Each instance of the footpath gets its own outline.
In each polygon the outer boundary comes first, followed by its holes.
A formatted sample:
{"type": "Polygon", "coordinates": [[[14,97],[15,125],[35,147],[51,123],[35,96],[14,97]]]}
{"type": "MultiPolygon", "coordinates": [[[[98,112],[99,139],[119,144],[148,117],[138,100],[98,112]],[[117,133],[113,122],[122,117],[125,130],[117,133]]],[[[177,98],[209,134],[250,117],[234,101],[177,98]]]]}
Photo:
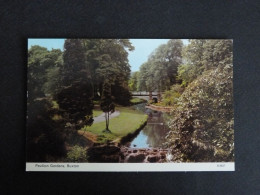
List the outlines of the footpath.
{"type": "MultiPolygon", "coordinates": [[[[93,124],[94,123],[96,123],[105,121],[105,113],[102,113],[102,114],[98,116],[93,118],[94,120],[93,124]]],[[[110,119],[116,117],[120,115],[120,112],[118,111],[113,112],[112,114],[110,113],[109,117],[110,119]]]]}

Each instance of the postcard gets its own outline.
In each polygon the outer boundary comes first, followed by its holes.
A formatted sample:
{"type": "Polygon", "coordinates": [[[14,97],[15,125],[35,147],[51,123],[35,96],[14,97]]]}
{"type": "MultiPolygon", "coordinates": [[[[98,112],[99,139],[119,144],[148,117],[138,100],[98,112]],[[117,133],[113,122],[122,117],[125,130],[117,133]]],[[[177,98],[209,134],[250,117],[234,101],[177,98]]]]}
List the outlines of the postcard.
{"type": "Polygon", "coordinates": [[[233,40],[229,39],[106,39],[28,38],[27,81],[27,121],[26,144],[26,171],[71,171],[75,172],[138,171],[152,172],[159,171],[171,172],[186,171],[235,171],[234,136],[233,83],[233,40]]]}

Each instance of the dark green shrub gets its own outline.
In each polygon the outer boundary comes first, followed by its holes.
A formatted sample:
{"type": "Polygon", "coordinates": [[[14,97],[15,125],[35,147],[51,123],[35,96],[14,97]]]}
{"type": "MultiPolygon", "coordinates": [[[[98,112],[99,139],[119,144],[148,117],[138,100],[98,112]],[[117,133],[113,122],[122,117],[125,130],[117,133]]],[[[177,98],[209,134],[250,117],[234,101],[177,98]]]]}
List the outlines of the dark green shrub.
{"type": "Polygon", "coordinates": [[[178,100],[177,106],[172,114],[173,116],[170,127],[173,132],[178,132],[180,139],[176,140],[169,136],[168,141],[171,143],[172,147],[179,150],[186,155],[184,160],[203,161],[234,161],[234,155],[233,153],[234,149],[233,108],[233,94],[232,75],[233,77],[232,65],[226,65],[225,67],[221,66],[217,68],[203,73],[203,75],[191,82],[178,100]],[[191,155],[195,153],[198,155],[191,155]],[[197,142],[196,146],[193,145],[197,142]],[[202,148],[205,148],[207,152],[202,148]]]}
{"type": "Polygon", "coordinates": [[[182,94],[184,89],[181,85],[177,84],[176,84],[172,86],[170,90],[166,91],[165,92],[163,95],[162,101],[162,105],[167,106],[172,106],[177,103],[178,99],[181,95],[182,94]]]}

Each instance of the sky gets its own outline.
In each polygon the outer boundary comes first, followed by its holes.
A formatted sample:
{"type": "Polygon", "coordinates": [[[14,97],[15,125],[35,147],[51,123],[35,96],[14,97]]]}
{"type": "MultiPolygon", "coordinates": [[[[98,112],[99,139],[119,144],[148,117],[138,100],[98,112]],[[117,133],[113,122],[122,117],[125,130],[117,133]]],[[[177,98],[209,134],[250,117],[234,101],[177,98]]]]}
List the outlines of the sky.
{"type": "Polygon", "coordinates": [[[30,49],[30,47],[34,45],[38,45],[44,47],[45,47],[49,50],[54,49],[61,49],[63,52],[63,47],[65,39],[63,38],[56,39],[58,38],[52,39],[47,38],[43,38],[41,39],[28,39],[28,49],[30,49]]]}
{"type": "Polygon", "coordinates": [[[159,45],[167,43],[169,39],[130,39],[130,41],[135,48],[135,50],[129,53],[128,60],[129,58],[129,63],[131,66],[131,71],[133,72],[138,71],[140,66],[145,62],[147,61],[148,57],[159,45]]]}
{"type": "MultiPolygon", "coordinates": [[[[167,43],[168,39],[130,39],[130,41],[135,48],[135,50],[129,52],[129,56],[128,57],[132,72],[138,71],[140,66],[145,62],[147,61],[148,57],[159,45],[167,43]]],[[[65,39],[64,38],[54,39],[45,38],[43,39],[28,39],[28,49],[33,45],[39,45],[43,47],[45,47],[49,50],[54,49],[59,49],[63,50],[63,47],[65,39]]],[[[187,44],[187,40],[184,40],[184,44],[187,44]]]]}

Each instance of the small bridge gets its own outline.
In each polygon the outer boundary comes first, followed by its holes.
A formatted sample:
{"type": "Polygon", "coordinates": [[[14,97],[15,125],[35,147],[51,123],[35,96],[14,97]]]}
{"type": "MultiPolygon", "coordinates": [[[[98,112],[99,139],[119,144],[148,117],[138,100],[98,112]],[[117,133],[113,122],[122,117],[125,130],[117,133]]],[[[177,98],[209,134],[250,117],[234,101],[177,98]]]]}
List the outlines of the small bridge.
{"type": "MultiPolygon", "coordinates": [[[[140,91],[142,92],[131,92],[132,96],[149,96],[150,94],[151,93],[144,91],[140,91]]],[[[158,92],[151,92],[152,94],[152,96],[157,96],[158,94],[158,92]]]]}
{"type": "Polygon", "coordinates": [[[132,96],[133,97],[137,97],[141,99],[144,99],[148,101],[149,100],[153,100],[151,99],[156,98],[156,100],[160,100],[161,98],[161,94],[162,96],[163,92],[161,93],[155,92],[150,92],[142,91],[140,92],[131,92],[132,96]]]}

